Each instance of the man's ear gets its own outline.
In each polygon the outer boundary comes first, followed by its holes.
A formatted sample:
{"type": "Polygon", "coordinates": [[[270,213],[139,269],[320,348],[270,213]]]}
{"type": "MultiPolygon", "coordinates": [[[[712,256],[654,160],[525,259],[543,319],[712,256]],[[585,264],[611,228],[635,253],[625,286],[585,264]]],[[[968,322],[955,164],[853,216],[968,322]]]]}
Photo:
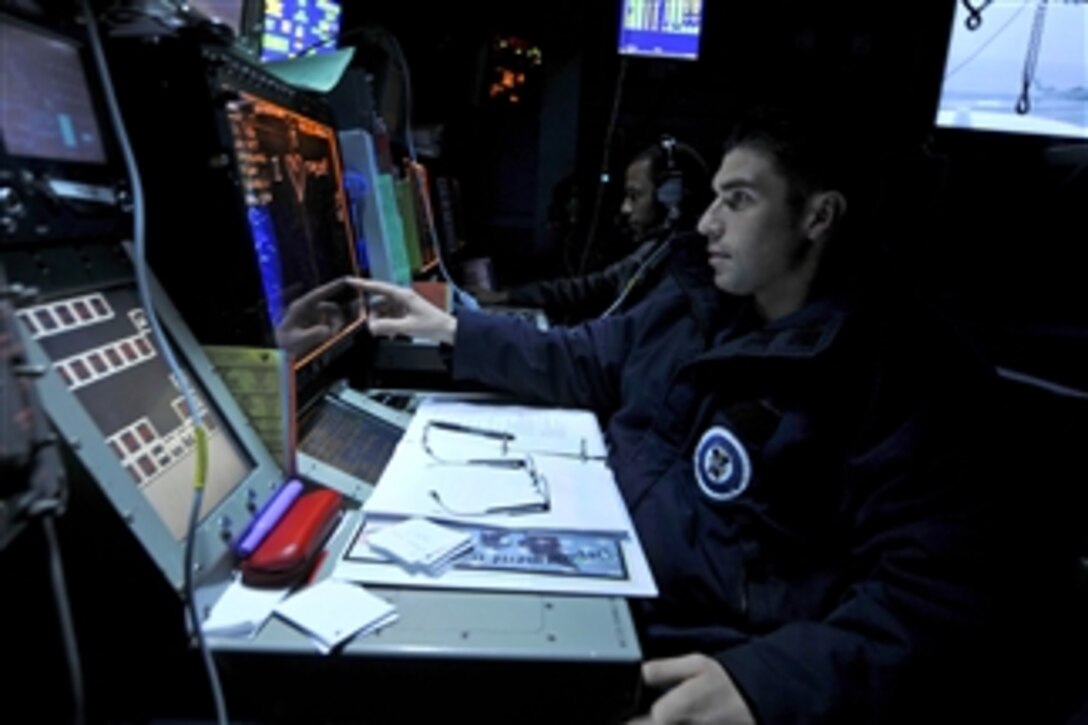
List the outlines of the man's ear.
{"type": "Polygon", "coordinates": [[[809,198],[804,219],[804,231],[807,238],[815,241],[829,237],[839,224],[847,211],[847,204],[845,196],[840,192],[832,190],[815,193],[809,198]]]}

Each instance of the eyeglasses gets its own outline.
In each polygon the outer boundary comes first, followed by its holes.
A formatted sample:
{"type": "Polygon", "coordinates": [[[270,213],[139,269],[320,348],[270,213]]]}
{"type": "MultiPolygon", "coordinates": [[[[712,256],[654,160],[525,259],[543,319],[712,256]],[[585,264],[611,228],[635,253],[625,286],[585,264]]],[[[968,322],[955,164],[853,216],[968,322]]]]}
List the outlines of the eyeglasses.
{"type": "Polygon", "coordinates": [[[487,470],[486,480],[469,481],[462,477],[447,478],[455,488],[448,489],[445,496],[436,488],[431,488],[428,493],[437,504],[449,514],[468,517],[501,514],[513,515],[548,512],[551,507],[550,487],[545,476],[537,469],[533,457],[527,453],[507,457],[508,444],[514,435],[502,432],[429,420],[424,426],[421,443],[428,456],[439,465],[453,467],[473,467],[487,470]],[[431,434],[433,429],[501,442],[500,457],[458,458],[437,454],[431,434]],[[518,478],[506,479],[504,472],[512,474],[518,478]]]}

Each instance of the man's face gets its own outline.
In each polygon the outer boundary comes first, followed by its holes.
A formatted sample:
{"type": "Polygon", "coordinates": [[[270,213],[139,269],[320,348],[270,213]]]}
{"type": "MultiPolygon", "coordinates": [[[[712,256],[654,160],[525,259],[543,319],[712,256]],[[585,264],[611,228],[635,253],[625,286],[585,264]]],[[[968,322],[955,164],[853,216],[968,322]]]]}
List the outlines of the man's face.
{"type": "Polygon", "coordinates": [[[803,232],[802,221],[803,213],[792,208],[789,202],[787,181],[777,170],[767,154],[755,148],[738,147],[726,154],[713,180],[715,199],[699,220],[698,231],[708,238],[709,263],[713,270],[715,287],[734,295],[754,297],[758,310],[767,319],[773,319],[798,309],[805,301],[819,258],[818,247],[809,241],[803,232]]]}
{"type": "Polygon", "coordinates": [[[621,209],[621,214],[636,237],[641,237],[659,222],[650,162],[647,158],[633,162],[627,167],[625,178],[625,194],[621,209]]]}

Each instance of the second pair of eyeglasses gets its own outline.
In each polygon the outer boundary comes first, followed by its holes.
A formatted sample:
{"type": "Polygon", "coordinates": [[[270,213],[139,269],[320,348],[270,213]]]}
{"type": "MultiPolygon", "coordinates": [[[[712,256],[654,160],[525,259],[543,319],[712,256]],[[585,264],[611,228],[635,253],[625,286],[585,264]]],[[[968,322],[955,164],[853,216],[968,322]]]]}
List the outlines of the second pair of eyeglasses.
{"type": "Polygon", "coordinates": [[[451,504],[436,487],[429,490],[429,495],[443,510],[452,515],[466,517],[496,515],[513,515],[549,512],[552,505],[550,490],[547,479],[539,470],[531,453],[521,452],[510,454],[510,443],[516,438],[512,433],[432,419],[423,428],[421,441],[424,451],[436,463],[443,466],[462,466],[481,467],[495,471],[509,471],[518,476],[527,475],[529,485],[526,500],[483,502],[466,507],[451,504]],[[499,455],[492,457],[465,457],[439,452],[433,439],[435,430],[456,436],[468,436],[478,440],[499,442],[499,455]]]}

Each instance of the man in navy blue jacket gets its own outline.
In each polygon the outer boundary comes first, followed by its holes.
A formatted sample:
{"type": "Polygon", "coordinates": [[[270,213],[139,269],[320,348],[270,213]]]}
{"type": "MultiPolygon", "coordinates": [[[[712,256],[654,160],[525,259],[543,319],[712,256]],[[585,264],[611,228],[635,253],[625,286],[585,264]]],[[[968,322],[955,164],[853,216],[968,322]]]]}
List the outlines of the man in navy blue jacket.
{"type": "Polygon", "coordinates": [[[631,308],[654,287],[663,274],[663,261],[668,252],[668,240],[672,235],[692,229],[707,200],[706,188],[710,179],[707,165],[694,149],[669,135],[639,153],[626,168],[623,204],[620,213],[627,231],[636,246],[628,255],[603,268],[583,275],[542,280],[498,292],[473,291],[480,302],[542,309],[553,323],[571,324],[631,308]]]}
{"type": "Polygon", "coordinates": [[[835,145],[788,119],[763,117],[738,126],[712,183],[715,199],[698,224],[701,236],[674,242],[668,276],[647,300],[619,316],[543,333],[516,320],[464,311],[448,316],[406,290],[370,281],[352,282],[383,301],[372,309],[372,333],[426,336],[452,345],[452,375],[512,392],[524,400],[592,408],[606,425],[612,465],[662,594],[634,610],[643,634],[645,683],[659,695],[644,718],[648,722],[836,722],[943,721],[954,712],[942,704],[949,693],[967,704],[966,686],[992,607],[987,541],[975,462],[989,393],[990,372],[947,327],[908,299],[850,282],[850,235],[840,234],[851,195],[827,154],[835,145]]]}

